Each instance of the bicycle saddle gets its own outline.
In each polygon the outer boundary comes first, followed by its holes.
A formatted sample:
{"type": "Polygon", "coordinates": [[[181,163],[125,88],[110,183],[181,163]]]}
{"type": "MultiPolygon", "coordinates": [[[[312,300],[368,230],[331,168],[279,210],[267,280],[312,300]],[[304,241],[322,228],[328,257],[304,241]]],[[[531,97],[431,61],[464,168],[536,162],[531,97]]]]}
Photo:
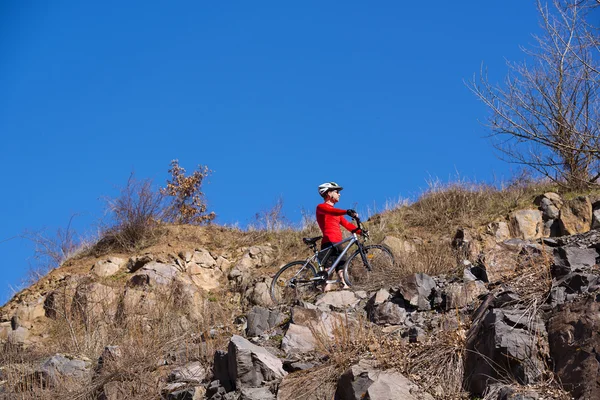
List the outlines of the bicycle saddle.
{"type": "Polygon", "coordinates": [[[321,236],[317,236],[319,237],[308,238],[304,238],[302,239],[304,243],[310,246],[317,244],[315,243],[323,237],[321,236]]]}

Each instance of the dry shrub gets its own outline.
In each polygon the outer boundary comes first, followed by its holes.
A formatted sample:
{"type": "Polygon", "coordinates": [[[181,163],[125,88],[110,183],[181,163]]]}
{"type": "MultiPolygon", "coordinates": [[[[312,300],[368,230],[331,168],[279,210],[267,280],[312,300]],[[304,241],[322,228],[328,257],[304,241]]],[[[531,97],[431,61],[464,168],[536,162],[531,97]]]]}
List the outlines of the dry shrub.
{"type": "Polygon", "coordinates": [[[308,326],[316,340],[316,350],[326,362],[314,368],[290,374],[286,379],[287,393],[297,393],[296,399],[302,399],[308,394],[313,398],[333,398],[337,385],[338,379],[345,370],[362,359],[373,357],[372,352],[377,350],[380,346],[382,335],[378,327],[363,320],[358,321],[349,319],[347,316],[334,316],[331,332],[331,336],[323,326],[308,326]]]}
{"type": "MultiPolygon", "coordinates": [[[[95,299],[93,303],[88,305],[56,301],[54,319],[49,329],[50,336],[44,346],[44,356],[60,353],[84,355],[95,362],[107,346],[118,346],[120,356],[105,364],[90,383],[80,386],[65,388],[41,389],[32,385],[19,395],[23,398],[34,398],[45,399],[58,398],[89,399],[96,398],[107,384],[129,399],[160,398],[160,389],[165,385],[165,370],[194,361],[199,361],[208,371],[212,366],[214,352],[219,349],[225,349],[234,329],[231,323],[233,313],[226,303],[215,301],[206,294],[192,299],[184,296],[181,286],[174,284],[159,290],[153,290],[155,303],[142,310],[143,304],[134,304],[133,312],[128,315],[116,312],[113,301],[107,297],[108,303],[96,308],[96,303],[102,303],[102,299],[95,299]],[[196,318],[190,318],[188,308],[193,300],[196,318]],[[78,307],[84,311],[74,312],[78,307]]],[[[10,362],[10,356],[23,371],[36,367],[42,359],[29,349],[18,358],[7,352],[0,353],[0,361],[10,362]]],[[[23,372],[21,376],[15,376],[16,382],[28,376],[23,372]]],[[[216,296],[226,296],[222,292],[216,296]]]]}
{"type": "Polygon", "coordinates": [[[431,276],[443,274],[447,274],[456,270],[457,258],[456,252],[449,240],[437,240],[427,242],[417,245],[414,252],[403,252],[396,256],[396,262],[398,265],[398,270],[404,276],[416,273],[424,273],[431,276]]]}
{"type": "Polygon", "coordinates": [[[179,165],[178,160],[172,160],[169,172],[171,175],[171,180],[167,180],[167,187],[161,189],[160,193],[171,198],[171,205],[166,209],[165,220],[172,222],[186,224],[203,224],[212,221],[217,215],[213,212],[207,213],[207,206],[201,188],[203,181],[211,172],[207,166],[199,165],[197,170],[193,172],[190,176],[185,176],[186,170],[179,165]]]}
{"type": "Polygon", "coordinates": [[[112,224],[105,231],[102,238],[95,246],[96,253],[104,254],[110,251],[132,251],[152,245],[165,233],[160,223],[163,213],[163,196],[153,189],[151,179],[137,180],[132,172],[125,187],[121,188],[118,198],[107,200],[108,210],[112,217],[112,224]]]}
{"type": "Polygon", "coordinates": [[[556,189],[544,181],[537,182],[523,177],[519,177],[507,184],[493,185],[469,182],[465,180],[459,180],[455,182],[443,183],[438,180],[433,180],[428,183],[429,187],[415,202],[409,205],[403,204],[399,207],[371,218],[373,228],[385,226],[385,233],[381,233],[376,228],[373,233],[378,237],[383,234],[399,234],[407,236],[442,237],[451,237],[459,227],[479,227],[507,214],[513,210],[532,205],[536,195],[556,189]]]}

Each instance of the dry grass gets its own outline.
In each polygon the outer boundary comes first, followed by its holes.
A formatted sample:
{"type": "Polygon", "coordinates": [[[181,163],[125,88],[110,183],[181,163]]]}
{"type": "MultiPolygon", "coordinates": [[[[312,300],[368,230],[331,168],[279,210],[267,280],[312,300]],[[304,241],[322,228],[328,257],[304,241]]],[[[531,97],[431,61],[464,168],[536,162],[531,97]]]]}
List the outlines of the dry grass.
{"type": "Polygon", "coordinates": [[[165,383],[165,373],[172,367],[198,360],[208,371],[212,366],[215,350],[225,349],[232,334],[236,333],[232,324],[234,311],[228,308],[228,303],[212,301],[206,297],[194,298],[195,304],[190,304],[190,299],[183,298],[177,287],[173,286],[161,291],[155,291],[154,305],[142,312],[143,304],[137,304],[139,313],[119,316],[111,298],[93,300],[103,304],[100,308],[95,303],[77,306],[75,299],[73,303],[57,301],[55,319],[49,328],[49,337],[41,352],[34,347],[19,351],[6,347],[0,351],[0,364],[11,366],[8,382],[25,384],[15,387],[7,387],[7,391],[21,398],[52,399],[56,398],[87,399],[97,398],[107,384],[126,398],[131,399],[158,398],[165,383]],[[30,378],[30,373],[44,358],[57,353],[71,354],[90,359],[94,365],[106,346],[117,346],[121,355],[97,372],[90,383],[75,382],[57,387],[42,387],[30,378]],[[192,305],[197,311],[190,312],[192,305]],[[78,307],[84,310],[75,312],[78,307]]]}

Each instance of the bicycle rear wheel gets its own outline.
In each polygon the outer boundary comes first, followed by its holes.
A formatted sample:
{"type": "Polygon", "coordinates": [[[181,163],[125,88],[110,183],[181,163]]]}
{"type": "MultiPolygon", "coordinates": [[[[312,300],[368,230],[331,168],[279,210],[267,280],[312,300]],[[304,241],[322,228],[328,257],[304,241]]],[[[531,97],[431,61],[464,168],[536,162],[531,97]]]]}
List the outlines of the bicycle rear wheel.
{"type": "Polygon", "coordinates": [[[294,261],[282,267],[275,275],[271,284],[270,292],[271,298],[275,304],[286,304],[290,305],[299,300],[307,300],[314,296],[317,292],[316,288],[317,282],[309,280],[317,275],[315,267],[310,262],[304,261],[294,261]]]}
{"type": "Polygon", "coordinates": [[[362,247],[365,257],[364,262],[359,249],[352,254],[346,263],[344,270],[344,278],[347,284],[355,289],[364,290],[376,290],[385,286],[389,278],[389,273],[394,266],[394,258],[390,250],[382,245],[368,245],[362,247]]]}

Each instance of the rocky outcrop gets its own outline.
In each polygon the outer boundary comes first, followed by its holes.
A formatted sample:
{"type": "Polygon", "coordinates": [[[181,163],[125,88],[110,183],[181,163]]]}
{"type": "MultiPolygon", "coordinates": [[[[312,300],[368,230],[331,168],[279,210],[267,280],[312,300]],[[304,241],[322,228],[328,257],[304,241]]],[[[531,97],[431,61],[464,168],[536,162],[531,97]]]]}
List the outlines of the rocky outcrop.
{"type": "Polygon", "coordinates": [[[360,361],[358,364],[354,365],[341,375],[337,385],[336,395],[336,399],[343,400],[359,400],[363,399],[380,400],[433,400],[433,397],[425,392],[415,384],[398,372],[392,371],[382,371],[374,367],[373,364],[367,361],[360,361]]]}
{"type": "Polygon", "coordinates": [[[579,300],[554,312],[548,323],[548,333],[551,357],[554,362],[554,369],[563,387],[569,391],[577,399],[595,400],[600,399],[600,354],[600,337],[597,333],[600,329],[600,304],[595,297],[579,300]]]}
{"type": "Polygon", "coordinates": [[[530,384],[540,381],[546,360],[548,356],[548,338],[544,322],[541,318],[530,309],[523,309],[515,306],[504,308],[494,308],[493,303],[494,298],[491,294],[476,313],[476,317],[467,335],[465,363],[464,384],[465,388],[475,395],[480,395],[484,394],[488,385],[504,376],[510,376],[521,384],[530,384]]]}

